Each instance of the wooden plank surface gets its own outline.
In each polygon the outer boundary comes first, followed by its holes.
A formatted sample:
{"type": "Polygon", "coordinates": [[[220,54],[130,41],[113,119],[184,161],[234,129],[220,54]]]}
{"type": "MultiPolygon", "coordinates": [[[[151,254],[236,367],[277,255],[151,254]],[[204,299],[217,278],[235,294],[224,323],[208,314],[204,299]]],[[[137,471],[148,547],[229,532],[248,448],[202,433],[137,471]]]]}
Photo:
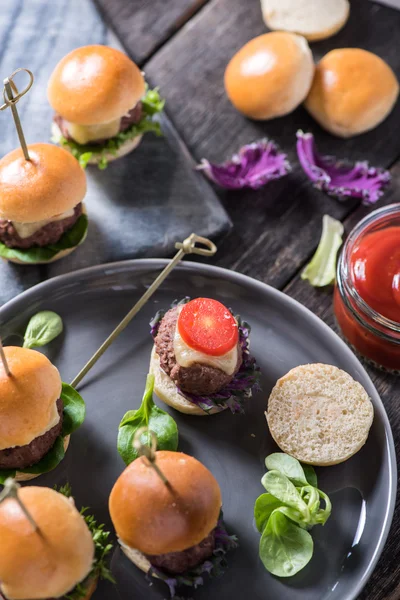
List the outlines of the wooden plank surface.
{"type": "Polygon", "coordinates": [[[107,23],[114,29],[116,33],[124,42],[132,58],[140,65],[162,45],[209,0],[99,0],[95,0],[107,23]]]}
{"type": "MultiPolygon", "coordinates": [[[[313,189],[298,164],[295,148],[295,135],[298,128],[314,131],[322,151],[342,157],[370,160],[371,164],[389,166],[400,154],[400,140],[395,126],[400,118],[400,103],[383,124],[372,132],[345,141],[325,133],[301,107],[291,115],[264,123],[250,121],[238,114],[226,98],[223,85],[224,69],[232,55],[249,39],[266,31],[258,2],[245,3],[240,0],[211,0],[203,10],[186,24],[177,35],[156,54],[145,66],[148,77],[159,86],[167,101],[167,110],[196,159],[206,157],[219,162],[230,156],[243,144],[267,136],[277,141],[287,153],[293,166],[293,174],[270,184],[258,192],[250,191],[220,194],[225,207],[236,227],[221,247],[217,263],[221,265],[229,264],[232,268],[251,275],[278,287],[283,287],[311,252],[322,215],[328,213],[337,218],[345,218],[357,204],[350,202],[340,203],[313,189]]],[[[382,55],[400,75],[400,55],[394,43],[395,32],[400,30],[400,12],[361,0],[353,0],[350,21],[337,36],[312,46],[316,59],[335,46],[361,45],[382,55]]]]}

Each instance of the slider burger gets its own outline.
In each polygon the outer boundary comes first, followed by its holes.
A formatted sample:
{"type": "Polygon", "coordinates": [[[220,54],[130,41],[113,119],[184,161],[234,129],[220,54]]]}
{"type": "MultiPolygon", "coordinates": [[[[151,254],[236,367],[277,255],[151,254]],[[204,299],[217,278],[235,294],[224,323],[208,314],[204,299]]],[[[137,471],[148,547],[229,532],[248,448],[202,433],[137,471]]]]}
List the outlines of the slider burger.
{"type": "Polygon", "coordinates": [[[181,412],[196,415],[204,415],[219,412],[229,407],[234,412],[242,412],[244,402],[257,390],[260,373],[255,360],[249,353],[249,342],[250,326],[238,316],[234,317],[230,310],[218,301],[207,298],[198,298],[190,301],[186,299],[166,312],[160,310],[151,323],[154,342],[149,370],[155,377],[155,391],[161,400],[181,412]]]}
{"type": "Polygon", "coordinates": [[[183,585],[196,586],[203,583],[202,577],[206,572],[212,576],[220,572],[225,562],[224,554],[237,545],[235,538],[228,535],[221,519],[221,492],[217,482],[209,470],[194,458],[180,452],[156,451],[155,456],[156,464],[169,483],[164,483],[146,458],[141,457],[132,462],[122,473],[112,489],[109,501],[110,514],[123,551],[130,560],[143,571],[165,581],[170,587],[171,597],[175,596],[175,588],[183,585]]]}
{"type": "Polygon", "coordinates": [[[62,382],[57,368],[40,352],[24,348],[8,346],[4,348],[5,356],[11,375],[6,373],[3,363],[0,360],[0,485],[10,476],[20,481],[29,480],[55,468],[63,458],[69,443],[70,434],[82,424],[85,414],[85,404],[77,392],[68,385],[62,382]]]}
{"type": "Polygon", "coordinates": [[[110,551],[110,546],[104,547],[109,533],[103,531],[103,526],[98,526],[92,516],[83,516],[76,508],[72,499],[54,490],[44,487],[27,486],[18,490],[18,495],[39,529],[35,530],[14,498],[9,497],[0,504],[0,600],[55,600],[61,598],[89,600],[95,590],[99,576],[105,575],[106,566],[103,562],[104,554],[110,551]]]}
{"type": "Polygon", "coordinates": [[[30,160],[26,160],[21,149],[14,150],[0,160],[0,256],[12,262],[26,264],[49,263],[66,256],[85,240],[87,229],[87,218],[82,201],[86,193],[86,175],[76,159],[63,149],[50,144],[39,143],[28,145],[30,160]]]}
{"type": "Polygon", "coordinates": [[[55,112],[53,127],[53,141],[62,145],[77,157],[83,166],[89,163],[98,164],[99,168],[105,168],[108,162],[128,153],[138,146],[144,133],[150,131],[161,134],[160,126],[153,116],[162,111],[164,104],[156,90],[148,90],[142,73],[135,63],[123,53],[113,48],[100,45],[90,45],[75,49],[67,55],[56,65],[48,84],[48,99],[55,112]]]}

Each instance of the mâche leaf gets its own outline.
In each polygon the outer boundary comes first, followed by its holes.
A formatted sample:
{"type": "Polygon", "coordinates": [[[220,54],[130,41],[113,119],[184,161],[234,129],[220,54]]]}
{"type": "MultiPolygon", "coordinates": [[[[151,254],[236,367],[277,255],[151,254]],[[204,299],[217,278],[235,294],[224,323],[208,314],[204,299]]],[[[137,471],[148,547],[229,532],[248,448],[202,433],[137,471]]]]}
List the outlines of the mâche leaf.
{"type": "Polygon", "coordinates": [[[62,333],[63,329],[63,323],[61,317],[53,311],[42,311],[32,316],[28,324],[24,337],[23,347],[28,348],[41,347],[49,343],[62,333]]]}
{"type": "Polygon", "coordinates": [[[294,575],[304,568],[311,559],[313,554],[313,541],[309,532],[299,527],[291,521],[277,509],[272,514],[263,532],[260,542],[259,551],[260,557],[266,569],[271,573],[279,577],[289,577],[294,575]]]}
{"type": "Polygon", "coordinates": [[[305,268],[301,274],[301,278],[308,281],[315,287],[322,287],[331,284],[335,281],[336,269],[336,264],[337,254],[342,243],[342,237],[344,229],[342,223],[328,215],[324,215],[322,233],[318,247],[311,261],[305,268]]]}
{"type": "Polygon", "coordinates": [[[57,243],[42,247],[32,247],[27,249],[9,248],[0,241],[0,257],[8,259],[17,259],[25,263],[31,263],[46,262],[52,259],[61,251],[75,247],[81,244],[86,238],[88,226],[88,217],[83,213],[78,219],[71,229],[65,232],[57,243]]]}
{"type": "Polygon", "coordinates": [[[282,502],[267,492],[258,497],[255,503],[254,512],[255,523],[257,528],[261,534],[267,524],[269,518],[274,510],[282,506],[282,502]]]}
{"type": "Polygon", "coordinates": [[[312,465],[303,464],[302,466],[307,482],[311,485],[315,487],[319,486],[318,485],[318,481],[317,476],[315,470],[312,465]]]}
{"type": "Polygon", "coordinates": [[[299,492],[292,482],[282,473],[274,470],[266,473],[262,478],[261,482],[265,489],[282,503],[297,510],[307,518],[308,518],[308,509],[306,504],[302,498],[299,492]]]}
{"type": "Polygon", "coordinates": [[[266,467],[269,471],[276,470],[283,474],[297,485],[307,485],[308,482],[303,469],[299,461],[293,457],[281,452],[270,454],[265,460],[266,467]]]}
{"type": "MultiPolygon", "coordinates": [[[[154,432],[157,438],[157,450],[169,450],[176,451],[178,446],[178,429],[175,420],[168,414],[155,405],[153,399],[154,379],[154,375],[147,375],[146,386],[141,405],[139,409],[128,411],[123,417],[119,426],[117,446],[119,453],[127,466],[138,457],[138,451],[133,447],[133,443],[136,432],[143,427],[147,427],[154,432]]],[[[145,445],[147,442],[147,437],[144,433],[141,440],[145,445]]]]}

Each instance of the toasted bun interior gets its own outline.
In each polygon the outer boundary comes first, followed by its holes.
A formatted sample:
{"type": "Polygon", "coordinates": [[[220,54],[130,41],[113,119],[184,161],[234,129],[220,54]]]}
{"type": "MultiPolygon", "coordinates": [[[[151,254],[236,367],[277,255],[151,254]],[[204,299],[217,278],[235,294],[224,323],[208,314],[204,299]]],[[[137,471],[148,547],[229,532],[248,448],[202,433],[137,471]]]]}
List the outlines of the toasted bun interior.
{"type": "Polygon", "coordinates": [[[64,57],[55,67],[48,84],[48,99],[54,110],[69,122],[85,125],[93,125],[106,123],[120,118],[136,105],[145,93],[145,82],[141,72],[134,62],[129,59],[127,55],[113,48],[100,45],[90,45],[75,49],[64,57]]]}
{"type": "Polygon", "coordinates": [[[288,453],[304,463],[320,466],[326,466],[340,463],[348,459],[361,449],[366,442],[373,419],[373,406],[364,388],[347,373],[333,366],[318,363],[300,366],[293,369],[278,381],[272,391],[268,402],[267,421],[272,436],[282,451],[288,453]]]}
{"type": "Polygon", "coordinates": [[[322,127],[333,134],[344,138],[359,134],[374,128],[389,115],[398,97],[399,91],[399,84],[393,71],[381,58],[374,54],[365,50],[356,48],[343,48],[334,50],[325,55],[317,65],[314,81],[309,94],[305,102],[305,106],[308,111],[319,123],[322,127]]]}
{"type": "Polygon", "coordinates": [[[92,567],[94,556],[94,543],[90,532],[84,520],[75,507],[73,501],[48,488],[29,486],[20,489],[19,494],[21,499],[34,519],[43,535],[34,530],[21,509],[14,499],[7,499],[0,506],[0,571],[1,589],[7,598],[14,600],[54,598],[61,598],[87,577],[92,567]]]}
{"type": "Polygon", "coordinates": [[[198,416],[206,416],[220,412],[217,408],[213,409],[207,413],[195,404],[180,394],[175,384],[172,380],[160,367],[160,361],[154,346],[153,346],[150,363],[149,372],[154,375],[155,379],[154,391],[159,398],[166,404],[183,413],[198,416]]]}
{"type": "Polygon", "coordinates": [[[57,423],[59,419],[55,405],[61,393],[61,378],[57,369],[44,354],[30,349],[9,346],[4,349],[11,376],[7,376],[2,362],[0,360],[0,450],[17,446],[24,446],[47,431],[57,423]]]}
{"type": "Polygon", "coordinates": [[[293,111],[306,98],[312,82],[314,71],[314,64],[311,51],[305,38],[292,33],[282,32],[273,32],[262,35],[251,40],[236,53],[228,64],[225,73],[225,89],[230,100],[237,110],[252,119],[265,120],[285,115],[293,111]]]}
{"type": "Polygon", "coordinates": [[[111,493],[109,503],[110,514],[118,536],[126,546],[136,549],[141,553],[154,555],[182,551],[200,543],[216,526],[221,506],[221,492],[217,482],[209,470],[194,458],[180,452],[158,451],[156,455],[157,465],[168,480],[169,486],[165,485],[144,457],[138,458],[127,467],[116,482],[111,493]]]}
{"type": "Polygon", "coordinates": [[[56,215],[64,213],[74,207],[82,201],[86,193],[86,176],[78,161],[64,149],[52,144],[39,143],[29,145],[28,149],[31,160],[26,162],[21,148],[9,153],[0,160],[0,218],[23,223],[30,223],[50,219],[56,215]]]}
{"type": "Polygon", "coordinates": [[[262,11],[265,22],[268,27],[275,30],[283,30],[297,33],[304,36],[310,41],[314,41],[324,39],[333,35],[341,29],[348,19],[350,10],[350,5],[348,0],[261,0],[262,11]]]}

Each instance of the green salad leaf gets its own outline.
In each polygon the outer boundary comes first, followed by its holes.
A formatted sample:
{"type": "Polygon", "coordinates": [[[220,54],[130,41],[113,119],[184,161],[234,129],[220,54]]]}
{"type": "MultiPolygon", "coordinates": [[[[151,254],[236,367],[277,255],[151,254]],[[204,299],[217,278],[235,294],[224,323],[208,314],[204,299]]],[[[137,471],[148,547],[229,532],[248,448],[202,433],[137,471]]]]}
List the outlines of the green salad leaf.
{"type": "Polygon", "coordinates": [[[9,248],[0,241],[0,257],[8,259],[17,259],[25,263],[32,263],[45,262],[49,261],[61,251],[78,246],[85,240],[87,234],[88,224],[88,219],[86,215],[82,214],[71,229],[65,232],[57,243],[42,247],[32,247],[28,249],[9,248]]]}
{"type": "MultiPolygon", "coordinates": [[[[64,406],[63,414],[64,420],[61,434],[56,440],[54,444],[47,454],[37,463],[33,466],[22,469],[18,469],[18,472],[37,475],[46,473],[56,468],[63,459],[65,455],[64,446],[64,437],[76,431],[84,421],[86,409],[84,401],[78,393],[68,384],[62,383],[62,391],[60,396],[64,406]]],[[[15,477],[17,470],[0,469],[0,484],[4,484],[7,477],[15,477]]]]}
{"type": "Polygon", "coordinates": [[[335,282],[337,254],[342,243],[342,236],[344,231],[343,224],[339,221],[327,215],[323,215],[323,220],[322,235],[317,249],[310,263],[306,266],[301,275],[302,280],[307,280],[315,287],[322,287],[335,282]]]}
{"type": "MultiPolygon", "coordinates": [[[[128,411],[124,416],[119,426],[117,445],[119,453],[127,466],[138,457],[138,451],[133,447],[133,443],[136,432],[143,427],[147,427],[154,432],[157,438],[157,449],[176,451],[178,447],[178,428],[176,422],[170,415],[156,406],[153,400],[154,376],[149,374],[146,380],[146,386],[141,405],[139,409],[128,411]]],[[[142,443],[147,444],[147,435],[144,433],[141,439],[142,443]]]]}
{"type": "Polygon", "coordinates": [[[165,101],[160,96],[157,88],[151,90],[146,87],[146,92],[141,101],[144,115],[140,121],[124,131],[120,132],[115,136],[107,140],[102,144],[80,144],[63,136],[53,140],[67,148],[78,160],[84,169],[91,159],[96,158],[98,169],[103,170],[108,166],[107,155],[111,153],[115,155],[124,143],[148,132],[152,132],[158,136],[162,135],[161,127],[159,121],[153,118],[164,110],[165,101]]]}
{"type": "Polygon", "coordinates": [[[45,346],[61,334],[63,330],[63,321],[59,315],[52,311],[41,311],[30,318],[24,337],[23,348],[30,348],[45,346]]]}
{"type": "Polygon", "coordinates": [[[294,575],[304,568],[312,558],[313,552],[313,541],[309,532],[297,526],[277,509],[271,515],[261,537],[259,549],[260,557],[266,569],[271,573],[279,577],[289,577],[294,575]]]}
{"type": "Polygon", "coordinates": [[[257,499],[254,508],[254,517],[257,528],[262,535],[259,550],[260,557],[266,569],[275,575],[282,577],[292,576],[304,567],[312,557],[313,551],[313,541],[308,531],[315,525],[324,525],[331,513],[332,507],[329,496],[317,488],[317,476],[312,466],[302,464],[294,458],[284,453],[274,453],[265,458],[265,464],[269,470],[263,477],[261,481],[268,493],[260,495],[257,499]]]}

